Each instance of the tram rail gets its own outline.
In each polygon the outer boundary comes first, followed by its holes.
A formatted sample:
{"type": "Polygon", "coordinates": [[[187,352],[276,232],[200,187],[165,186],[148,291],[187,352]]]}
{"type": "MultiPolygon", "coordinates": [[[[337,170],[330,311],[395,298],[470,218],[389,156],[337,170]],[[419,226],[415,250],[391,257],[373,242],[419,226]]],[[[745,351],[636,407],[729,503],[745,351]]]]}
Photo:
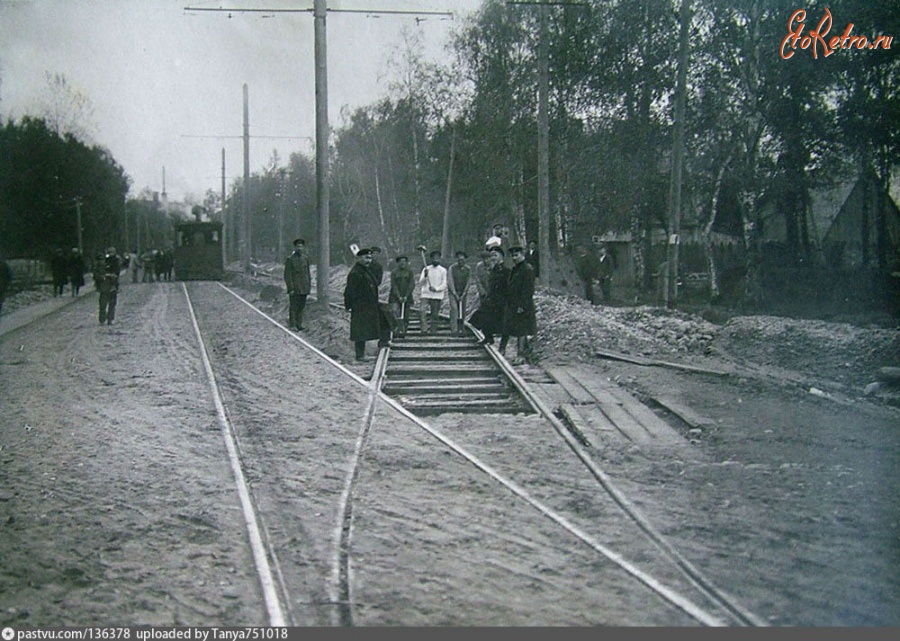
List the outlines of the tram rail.
{"type": "MultiPolygon", "coordinates": [[[[352,560],[354,521],[353,506],[367,442],[373,430],[383,427],[376,420],[376,406],[379,402],[387,404],[441,444],[454,452],[530,508],[565,530],[594,551],[618,566],[642,585],[702,625],[713,626],[731,625],[760,626],[766,624],[716,587],[670,545],[625,497],[561,422],[508,364],[504,372],[514,383],[516,388],[538,412],[627,518],[636,523],[643,534],[709,603],[702,606],[678,588],[672,588],[651,573],[638,567],[561,513],[536,498],[520,484],[434,427],[398,399],[384,393],[383,388],[390,365],[390,349],[381,350],[370,380],[366,381],[318,350],[302,337],[292,332],[220,282],[218,286],[273,325],[277,326],[305,349],[310,350],[357,383],[366,386],[366,410],[357,430],[352,458],[346,463],[337,524],[333,534],[328,594],[334,608],[333,625],[353,626],[355,621],[354,610],[356,599],[353,593],[352,560]]],[[[271,549],[264,555],[255,554],[264,569],[263,558],[277,558],[276,550],[271,549]]],[[[273,612],[270,604],[270,617],[277,622],[277,607],[273,612]]],[[[501,366],[506,360],[493,355],[501,366]]],[[[289,593],[287,586],[282,586],[281,594],[289,593]]],[[[261,582],[266,572],[260,569],[261,582]]],[[[237,464],[236,476],[242,466],[237,464]]],[[[233,449],[240,453],[239,445],[233,449]]]]}

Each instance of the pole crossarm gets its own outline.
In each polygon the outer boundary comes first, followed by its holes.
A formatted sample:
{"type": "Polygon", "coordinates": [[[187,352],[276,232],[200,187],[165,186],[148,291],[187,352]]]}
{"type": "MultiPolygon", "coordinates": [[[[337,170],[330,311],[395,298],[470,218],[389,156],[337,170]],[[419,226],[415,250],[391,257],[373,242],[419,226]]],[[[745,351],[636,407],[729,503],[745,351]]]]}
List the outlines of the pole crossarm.
{"type": "MultiPolygon", "coordinates": [[[[390,10],[368,9],[348,9],[328,8],[326,12],[333,13],[351,13],[374,14],[397,15],[423,15],[448,17],[452,18],[454,16],[453,12],[446,11],[426,10],[390,10]]],[[[221,12],[236,13],[312,13],[314,8],[275,8],[271,9],[261,8],[232,8],[210,7],[184,7],[185,11],[221,12]]]]}
{"type": "MultiPolygon", "coordinates": [[[[184,134],[179,137],[186,138],[196,138],[219,139],[243,139],[243,135],[194,135],[184,134]]],[[[313,137],[309,136],[286,136],[264,135],[251,135],[251,138],[270,139],[296,139],[313,140],[313,137]]]]}
{"type": "Polygon", "coordinates": [[[268,9],[262,8],[234,8],[212,7],[184,7],[185,11],[219,12],[238,13],[312,13],[312,8],[303,9],[299,8],[272,8],[268,9]]]}
{"type": "Polygon", "coordinates": [[[509,5],[534,6],[557,6],[588,7],[591,5],[585,2],[573,2],[562,0],[533,0],[529,1],[525,0],[507,0],[506,4],[509,5]]]}

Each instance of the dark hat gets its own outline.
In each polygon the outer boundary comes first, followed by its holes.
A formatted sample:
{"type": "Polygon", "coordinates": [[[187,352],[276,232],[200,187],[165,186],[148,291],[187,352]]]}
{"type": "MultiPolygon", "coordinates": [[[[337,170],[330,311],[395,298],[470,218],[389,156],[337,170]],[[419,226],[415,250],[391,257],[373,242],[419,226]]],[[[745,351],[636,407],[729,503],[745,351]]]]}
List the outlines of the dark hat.
{"type": "Polygon", "coordinates": [[[362,256],[371,255],[372,254],[372,250],[368,248],[362,248],[357,251],[356,256],[358,257],[362,256]]]}
{"type": "Polygon", "coordinates": [[[298,238],[293,241],[293,245],[295,246],[300,245],[305,246],[306,242],[303,238],[298,238]]]}
{"type": "Polygon", "coordinates": [[[456,257],[460,257],[461,256],[465,258],[467,258],[467,256],[466,252],[462,250],[458,250],[455,254],[456,257]]]}
{"type": "Polygon", "coordinates": [[[376,246],[373,246],[369,249],[373,252],[381,253],[382,252],[381,248],[376,246]]]}
{"type": "Polygon", "coordinates": [[[509,248],[509,252],[512,254],[513,253],[524,253],[524,248],[521,246],[514,246],[509,248]]]}
{"type": "Polygon", "coordinates": [[[433,258],[436,257],[440,258],[441,256],[441,252],[437,250],[434,250],[430,252],[429,257],[433,258]]]}
{"type": "Polygon", "coordinates": [[[404,259],[408,261],[408,256],[404,255],[400,255],[395,258],[395,262],[399,262],[399,261],[404,259]]]}
{"type": "Polygon", "coordinates": [[[501,246],[493,246],[495,247],[491,247],[489,251],[492,253],[499,253],[501,256],[505,256],[505,252],[501,246]]]}

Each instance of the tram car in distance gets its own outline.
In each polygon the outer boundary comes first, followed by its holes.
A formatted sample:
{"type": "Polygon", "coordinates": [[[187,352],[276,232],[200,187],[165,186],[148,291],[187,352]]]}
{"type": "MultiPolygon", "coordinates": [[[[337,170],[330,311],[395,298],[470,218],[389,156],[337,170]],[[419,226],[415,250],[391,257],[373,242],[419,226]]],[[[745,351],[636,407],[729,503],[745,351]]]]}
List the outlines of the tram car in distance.
{"type": "Polygon", "coordinates": [[[222,222],[214,221],[189,221],[175,224],[176,244],[174,251],[174,277],[179,280],[221,280],[224,273],[222,222]]]}

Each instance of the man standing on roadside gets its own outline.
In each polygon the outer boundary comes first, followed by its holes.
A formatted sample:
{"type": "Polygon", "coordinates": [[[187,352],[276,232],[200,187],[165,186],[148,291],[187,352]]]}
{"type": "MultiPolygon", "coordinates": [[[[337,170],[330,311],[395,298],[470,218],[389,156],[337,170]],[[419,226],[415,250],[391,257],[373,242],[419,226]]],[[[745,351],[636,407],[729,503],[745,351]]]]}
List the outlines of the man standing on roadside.
{"type": "Polygon", "coordinates": [[[102,261],[98,260],[98,265],[94,275],[95,285],[99,293],[99,320],[100,324],[112,325],[114,323],[117,303],[117,295],[119,287],[120,262],[115,247],[108,247],[102,261]]]}
{"type": "Polygon", "coordinates": [[[593,305],[597,305],[597,302],[594,287],[595,282],[599,275],[599,264],[596,255],[585,245],[579,245],[578,250],[578,255],[575,261],[576,271],[584,286],[585,292],[584,297],[593,305]]]}
{"type": "Polygon", "coordinates": [[[356,253],[357,261],[348,274],[347,281],[343,295],[345,309],[351,312],[350,337],[354,344],[356,362],[363,362],[367,360],[365,353],[366,341],[377,340],[379,348],[390,347],[390,327],[379,306],[378,287],[371,271],[372,253],[369,248],[361,248],[356,253]]]}
{"type": "Polygon", "coordinates": [[[604,303],[609,304],[612,296],[611,291],[611,282],[615,266],[612,258],[609,254],[605,244],[599,245],[599,255],[597,261],[597,277],[603,295],[604,303]]]}
{"type": "Polygon", "coordinates": [[[441,253],[435,250],[430,253],[431,264],[424,267],[418,281],[421,286],[420,295],[420,312],[421,334],[427,333],[436,334],[438,317],[443,299],[448,286],[447,269],[440,264],[441,253]]]}
{"type": "Polygon", "coordinates": [[[305,252],[305,239],[298,238],[293,241],[294,252],[286,259],[284,267],[284,278],[289,298],[289,328],[294,331],[304,331],[303,322],[306,300],[311,290],[310,264],[305,252]]]}

